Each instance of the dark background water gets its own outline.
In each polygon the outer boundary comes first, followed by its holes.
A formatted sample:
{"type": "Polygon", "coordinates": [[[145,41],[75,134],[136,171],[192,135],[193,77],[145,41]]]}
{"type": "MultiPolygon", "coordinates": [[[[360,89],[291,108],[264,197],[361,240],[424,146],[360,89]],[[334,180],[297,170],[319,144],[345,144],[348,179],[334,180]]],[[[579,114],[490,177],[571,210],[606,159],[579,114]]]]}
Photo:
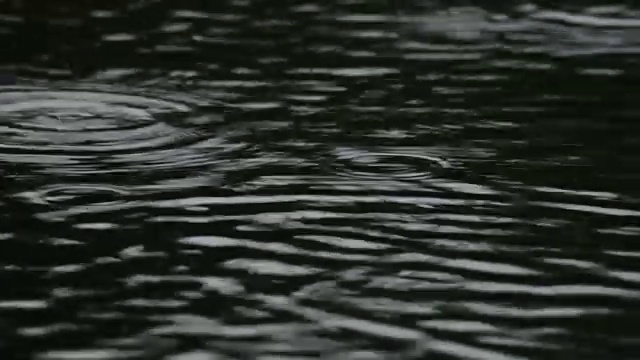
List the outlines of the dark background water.
{"type": "Polygon", "coordinates": [[[54,7],[0,0],[1,71],[5,85],[0,89],[0,352],[2,359],[160,359],[183,360],[236,359],[638,359],[640,351],[640,244],[638,84],[640,44],[640,13],[637,4],[600,2],[382,1],[163,1],[58,3],[54,7]]]}

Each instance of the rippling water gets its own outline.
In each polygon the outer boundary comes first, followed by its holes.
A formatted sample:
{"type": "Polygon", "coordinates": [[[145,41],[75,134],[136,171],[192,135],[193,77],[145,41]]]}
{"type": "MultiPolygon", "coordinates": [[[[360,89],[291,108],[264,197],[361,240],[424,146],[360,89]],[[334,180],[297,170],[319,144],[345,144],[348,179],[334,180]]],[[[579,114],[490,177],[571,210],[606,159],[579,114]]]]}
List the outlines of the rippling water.
{"type": "Polygon", "coordinates": [[[640,346],[640,243],[639,138],[637,88],[640,47],[640,11],[632,5],[568,3],[561,8],[531,3],[500,5],[472,1],[446,7],[432,2],[322,1],[189,1],[140,1],[131,6],[51,16],[48,25],[25,22],[11,10],[0,11],[0,42],[14,44],[12,55],[1,61],[0,107],[0,354],[9,359],[160,359],[183,360],[234,359],[636,359],[640,346]]]}

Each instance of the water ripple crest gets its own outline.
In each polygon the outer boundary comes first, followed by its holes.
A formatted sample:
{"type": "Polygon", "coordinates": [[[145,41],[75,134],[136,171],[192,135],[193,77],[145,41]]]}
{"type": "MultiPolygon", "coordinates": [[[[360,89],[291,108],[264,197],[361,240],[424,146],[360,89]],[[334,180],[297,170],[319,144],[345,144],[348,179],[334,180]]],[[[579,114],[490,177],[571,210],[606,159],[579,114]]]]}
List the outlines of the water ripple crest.
{"type": "Polygon", "coordinates": [[[168,123],[156,121],[156,116],[163,114],[187,113],[190,109],[188,105],[173,101],[149,98],[137,95],[127,95],[94,91],[53,90],[42,88],[13,89],[0,92],[0,109],[4,116],[2,123],[3,149],[7,152],[25,150],[47,153],[66,152],[109,152],[138,150],[153,147],[166,146],[179,139],[187,137],[186,133],[168,123]]]}
{"type": "MultiPolygon", "coordinates": [[[[146,166],[153,164],[167,168],[178,163],[193,162],[198,144],[202,145],[204,139],[198,131],[185,126],[198,108],[207,105],[206,101],[192,97],[133,89],[82,85],[52,87],[26,86],[4,88],[0,93],[0,111],[4,115],[0,120],[0,162],[16,165],[38,165],[48,172],[85,174],[107,172],[104,168],[105,164],[142,163],[146,166]]],[[[208,119],[217,123],[221,118],[213,116],[208,119]]]]}

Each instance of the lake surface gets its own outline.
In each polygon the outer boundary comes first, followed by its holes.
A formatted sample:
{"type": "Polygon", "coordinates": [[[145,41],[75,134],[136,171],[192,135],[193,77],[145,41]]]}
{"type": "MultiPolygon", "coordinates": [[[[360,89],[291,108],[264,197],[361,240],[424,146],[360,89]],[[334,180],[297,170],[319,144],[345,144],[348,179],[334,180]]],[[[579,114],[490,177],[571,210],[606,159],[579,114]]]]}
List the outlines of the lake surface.
{"type": "Polygon", "coordinates": [[[640,352],[640,133],[638,91],[640,68],[640,8],[630,3],[565,2],[561,7],[540,3],[452,2],[449,7],[431,2],[337,1],[145,1],[126,9],[95,10],[84,15],[57,13],[48,24],[25,23],[8,10],[0,14],[0,42],[13,45],[0,64],[4,78],[18,77],[0,88],[0,353],[3,359],[75,360],[148,359],[189,360],[234,359],[459,359],[486,360],[553,359],[637,359],[640,352]]]}

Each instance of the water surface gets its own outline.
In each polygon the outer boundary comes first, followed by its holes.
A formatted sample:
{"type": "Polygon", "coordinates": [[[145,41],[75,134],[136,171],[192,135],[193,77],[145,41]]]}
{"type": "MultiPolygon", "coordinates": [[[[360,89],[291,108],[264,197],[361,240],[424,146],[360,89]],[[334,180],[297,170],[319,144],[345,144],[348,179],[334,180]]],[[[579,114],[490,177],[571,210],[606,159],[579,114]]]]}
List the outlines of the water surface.
{"type": "Polygon", "coordinates": [[[482,1],[444,6],[429,2],[319,1],[271,3],[256,1],[148,1],[129,9],[95,10],[80,22],[52,18],[45,35],[8,12],[0,16],[0,40],[31,39],[0,64],[0,72],[18,76],[0,90],[0,354],[17,359],[351,359],[635,359],[639,349],[640,261],[639,149],[637,90],[640,29],[637,6],[570,2],[561,7],[530,3],[499,6],[482,1]]]}

